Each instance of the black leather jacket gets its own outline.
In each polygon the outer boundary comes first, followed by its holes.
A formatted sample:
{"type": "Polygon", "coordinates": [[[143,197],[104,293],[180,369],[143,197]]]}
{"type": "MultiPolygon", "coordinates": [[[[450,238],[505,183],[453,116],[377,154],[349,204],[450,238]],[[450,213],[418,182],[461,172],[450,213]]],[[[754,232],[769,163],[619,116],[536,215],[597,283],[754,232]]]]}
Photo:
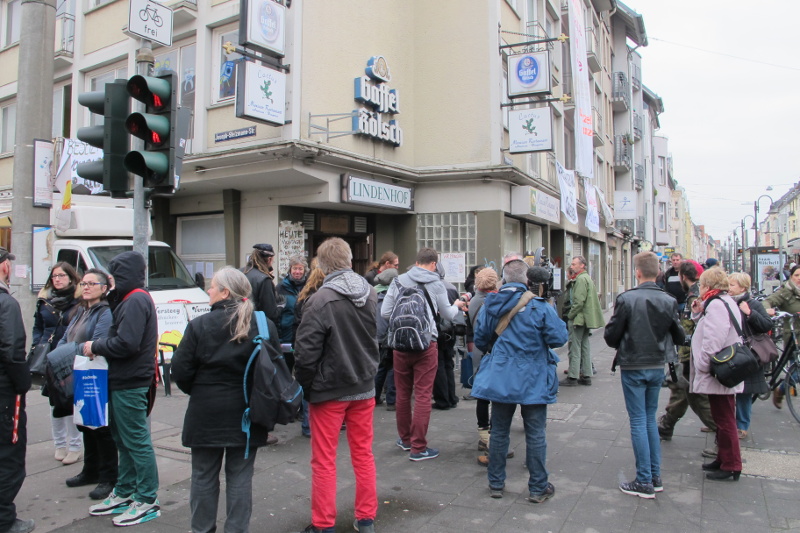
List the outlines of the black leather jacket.
{"type": "Polygon", "coordinates": [[[685,339],[685,333],[680,323],[677,301],[661,289],[653,282],[645,282],[637,287],[625,292],[617,297],[613,316],[605,327],[604,338],[608,346],[618,349],[612,370],[617,364],[624,369],[637,369],[656,368],[676,359],[675,346],[683,344],[685,339]]]}

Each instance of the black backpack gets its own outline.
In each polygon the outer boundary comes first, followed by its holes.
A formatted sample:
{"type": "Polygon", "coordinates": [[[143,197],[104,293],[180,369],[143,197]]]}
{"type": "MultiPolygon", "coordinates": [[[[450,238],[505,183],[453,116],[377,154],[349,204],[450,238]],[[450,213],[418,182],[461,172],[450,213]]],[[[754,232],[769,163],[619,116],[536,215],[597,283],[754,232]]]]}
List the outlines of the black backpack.
{"type": "Polygon", "coordinates": [[[430,337],[431,325],[428,310],[429,303],[427,293],[422,286],[416,285],[407,288],[401,284],[398,278],[394,278],[398,290],[394,306],[388,321],[387,343],[389,347],[402,352],[416,352],[426,350],[430,344],[430,337]]]}
{"type": "Polygon", "coordinates": [[[244,457],[248,458],[250,431],[251,423],[263,427],[268,432],[273,430],[276,424],[286,425],[295,419],[302,406],[303,389],[293,377],[284,358],[283,353],[277,352],[269,342],[269,331],[265,313],[257,310],[254,314],[257,322],[259,334],[252,340],[256,345],[246,366],[243,380],[244,396],[247,407],[244,412],[242,422],[242,431],[247,434],[247,444],[244,457]]]}

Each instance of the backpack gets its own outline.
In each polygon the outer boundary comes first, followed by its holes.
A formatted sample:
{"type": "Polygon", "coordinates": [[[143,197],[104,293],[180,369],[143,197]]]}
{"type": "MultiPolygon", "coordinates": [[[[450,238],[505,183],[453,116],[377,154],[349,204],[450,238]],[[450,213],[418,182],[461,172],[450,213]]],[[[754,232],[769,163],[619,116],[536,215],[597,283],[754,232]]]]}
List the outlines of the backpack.
{"type": "Polygon", "coordinates": [[[387,345],[396,350],[406,352],[414,352],[426,350],[430,344],[430,332],[432,326],[428,312],[428,305],[433,310],[424,287],[418,285],[406,287],[401,284],[398,278],[394,278],[398,291],[393,309],[388,321],[387,345]]]}
{"type": "Polygon", "coordinates": [[[272,431],[276,424],[286,425],[294,420],[302,406],[303,390],[292,375],[282,353],[277,352],[269,342],[270,338],[265,312],[254,311],[259,333],[253,340],[256,345],[247,363],[243,380],[244,398],[247,406],[243,414],[242,423],[242,430],[247,436],[247,444],[245,450],[245,459],[249,454],[250,425],[254,424],[265,428],[267,432],[272,431]]]}

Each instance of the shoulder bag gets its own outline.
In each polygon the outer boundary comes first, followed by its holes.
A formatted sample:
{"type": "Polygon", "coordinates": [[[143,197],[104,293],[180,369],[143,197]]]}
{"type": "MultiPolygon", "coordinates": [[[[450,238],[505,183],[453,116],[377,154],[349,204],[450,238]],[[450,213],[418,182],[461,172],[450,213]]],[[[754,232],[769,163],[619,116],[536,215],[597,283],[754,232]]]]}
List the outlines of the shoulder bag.
{"type": "Polygon", "coordinates": [[[768,364],[777,360],[779,355],[779,350],[768,333],[753,334],[744,317],[743,321],[745,335],[744,336],[745,343],[749,346],[751,350],[759,359],[762,364],[768,364]]]}
{"type": "Polygon", "coordinates": [[[760,362],[743,340],[743,333],[730,308],[726,302],[720,300],[726,307],[733,325],[742,342],[737,342],[724,348],[711,357],[711,374],[725,387],[732,388],[741,383],[750,375],[760,370],[760,362]]]}
{"type": "Polygon", "coordinates": [[[27,362],[31,375],[36,379],[39,384],[43,383],[46,373],[47,358],[51,348],[51,344],[57,331],[60,326],[63,319],[63,313],[59,311],[59,319],[54,329],[49,338],[45,341],[32,346],[27,358],[27,362]]]}

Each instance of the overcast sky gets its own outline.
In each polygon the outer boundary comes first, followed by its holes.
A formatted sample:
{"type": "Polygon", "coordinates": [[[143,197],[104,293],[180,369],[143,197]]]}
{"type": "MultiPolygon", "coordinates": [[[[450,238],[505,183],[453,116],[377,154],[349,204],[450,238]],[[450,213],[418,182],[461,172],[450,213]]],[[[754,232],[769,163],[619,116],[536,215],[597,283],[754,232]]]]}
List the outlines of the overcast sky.
{"type": "MultiPolygon", "coordinates": [[[[642,56],[642,79],[644,84],[663,99],[665,111],[660,117],[661,127],[659,134],[669,138],[669,150],[673,156],[674,178],[688,193],[693,222],[706,228],[713,238],[724,241],[745,215],[753,215],[753,201],[762,194],[768,194],[777,201],[800,177],[800,0],[761,0],[754,2],[734,0],[625,0],[625,4],[643,15],[649,45],[637,50],[642,56]]],[[[759,219],[763,219],[771,202],[765,198],[760,201],[759,219]]],[[[747,218],[746,227],[752,227],[752,218],[747,218]]],[[[752,230],[747,241],[752,245],[752,230]]]]}

